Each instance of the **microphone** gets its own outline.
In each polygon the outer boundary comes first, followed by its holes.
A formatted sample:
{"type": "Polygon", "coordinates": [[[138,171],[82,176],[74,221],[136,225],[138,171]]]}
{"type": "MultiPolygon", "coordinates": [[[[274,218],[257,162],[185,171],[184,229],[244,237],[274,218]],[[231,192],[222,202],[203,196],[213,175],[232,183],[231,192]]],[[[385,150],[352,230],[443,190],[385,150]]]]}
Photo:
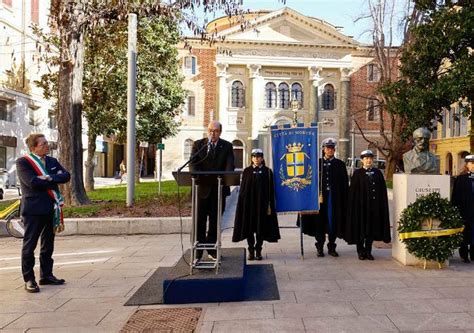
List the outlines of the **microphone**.
{"type": "Polygon", "coordinates": [[[212,145],[212,143],[211,138],[209,135],[208,139],[207,148],[207,153],[208,155],[211,149],[212,145]]]}

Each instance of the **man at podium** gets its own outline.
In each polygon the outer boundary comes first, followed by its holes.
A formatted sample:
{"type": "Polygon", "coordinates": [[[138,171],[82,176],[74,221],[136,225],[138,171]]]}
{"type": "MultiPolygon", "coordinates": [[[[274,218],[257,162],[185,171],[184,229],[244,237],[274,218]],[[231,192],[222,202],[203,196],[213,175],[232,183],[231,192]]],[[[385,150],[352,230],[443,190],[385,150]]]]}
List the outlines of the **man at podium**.
{"type": "MultiPolygon", "coordinates": [[[[231,143],[220,138],[222,131],[222,126],[220,122],[216,121],[211,121],[208,126],[208,137],[194,142],[192,149],[192,155],[199,153],[190,164],[189,168],[191,172],[202,171],[234,171],[234,161],[233,148],[231,143]],[[207,148],[202,147],[207,145],[207,148]]],[[[218,191],[217,186],[200,185],[199,187],[198,200],[198,211],[196,236],[199,243],[216,243],[217,235],[217,223],[218,191]],[[209,217],[209,225],[206,232],[206,225],[209,217]]],[[[225,197],[231,194],[228,186],[224,186],[222,196],[222,214],[225,208],[225,197]]],[[[208,250],[208,255],[209,259],[216,260],[216,251],[212,250],[208,250]]],[[[198,250],[196,259],[201,259],[203,254],[202,250],[198,250]]]]}

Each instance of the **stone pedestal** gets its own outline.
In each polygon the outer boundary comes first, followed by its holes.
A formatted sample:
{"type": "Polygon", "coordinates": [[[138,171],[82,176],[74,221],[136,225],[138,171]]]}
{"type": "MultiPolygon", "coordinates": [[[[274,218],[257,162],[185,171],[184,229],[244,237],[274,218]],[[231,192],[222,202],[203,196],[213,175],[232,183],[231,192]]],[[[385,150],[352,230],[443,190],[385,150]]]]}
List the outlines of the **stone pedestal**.
{"type": "Polygon", "coordinates": [[[392,247],[392,257],[404,265],[422,265],[423,261],[418,259],[412,255],[408,253],[403,243],[399,239],[397,228],[399,219],[402,211],[410,204],[414,202],[419,197],[434,192],[438,192],[442,198],[450,198],[450,175],[444,175],[409,174],[394,174],[393,179],[393,208],[392,212],[393,216],[392,247]]]}

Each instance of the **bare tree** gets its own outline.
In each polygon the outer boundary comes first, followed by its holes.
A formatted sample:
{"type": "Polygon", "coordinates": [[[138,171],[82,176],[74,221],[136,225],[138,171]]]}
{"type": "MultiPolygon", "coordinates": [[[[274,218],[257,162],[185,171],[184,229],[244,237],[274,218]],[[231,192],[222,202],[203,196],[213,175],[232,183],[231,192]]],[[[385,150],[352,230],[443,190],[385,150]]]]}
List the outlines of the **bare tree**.
{"type": "MultiPolygon", "coordinates": [[[[397,20],[396,5],[400,6],[400,1],[394,0],[368,0],[368,14],[358,18],[357,20],[368,19],[372,22],[369,32],[372,36],[373,45],[369,53],[373,58],[373,64],[378,68],[379,79],[374,92],[376,102],[379,110],[378,119],[378,130],[381,140],[375,140],[368,137],[364,132],[365,113],[370,110],[366,108],[359,110],[353,110],[353,115],[356,126],[364,139],[379,151],[387,161],[385,175],[387,179],[391,179],[393,174],[405,148],[404,128],[408,119],[396,112],[392,106],[396,103],[384,92],[383,88],[397,80],[400,48],[393,45],[395,30],[399,26],[403,26],[403,35],[402,46],[409,38],[409,28],[418,21],[418,14],[411,2],[406,0],[405,15],[401,21],[397,20]]],[[[358,95],[357,98],[370,99],[374,96],[358,95]]]]}

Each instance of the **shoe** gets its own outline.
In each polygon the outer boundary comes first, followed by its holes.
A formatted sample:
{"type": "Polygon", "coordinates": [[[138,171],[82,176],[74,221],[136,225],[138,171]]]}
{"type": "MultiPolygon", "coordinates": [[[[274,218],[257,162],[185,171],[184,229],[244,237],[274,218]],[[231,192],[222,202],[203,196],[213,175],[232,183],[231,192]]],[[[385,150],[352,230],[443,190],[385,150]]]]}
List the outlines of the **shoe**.
{"type": "Polygon", "coordinates": [[[61,285],[65,283],[65,280],[63,279],[58,279],[54,276],[50,276],[50,277],[40,279],[39,282],[40,285],[61,285]]]}
{"type": "Polygon", "coordinates": [[[334,257],[338,257],[339,256],[337,252],[334,250],[330,250],[332,251],[328,251],[328,254],[334,257]]]}
{"type": "Polygon", "coordinates": [[[373,261],[374,259],[374,257],[369,253],[367,253],[366,256],[367,259],[373,261]]]}
{"type": "Polygon", "coordinates": [[[30,280],[25,282],[25,290],[30,293],[35,293],[40,292],[40,289],[35,280],[30,280]]]}
{"type": "Polygon", "coordinates": [[[363,253],[359,253],[358,256],[359,260],[366,260],[367,258],[365,254],[363,253]]]}
{"type": "Polygon", "coordinates": [[[260,261],[261,260],[263,259],[261,252],[261,250],[256,250],[256,252],[255,259],[260,261]]]}
{"type": "Polygon", "coordinates": [[[208,254],[208,259],[213,261],[217,261],[217,257],[214,255],[208,254]]]}
{"type": "Polygon", "coordinates": [[[317,257],[324,257],[325,256],[323,250],[317,249],[317,257]]]}
{"type": "Polygon", "coordinates": [[[249,250],[248,254],[248,258],[246,258],[250,261],[256,260],[255,259],[255,254],[254,250],[249,250]]]}

